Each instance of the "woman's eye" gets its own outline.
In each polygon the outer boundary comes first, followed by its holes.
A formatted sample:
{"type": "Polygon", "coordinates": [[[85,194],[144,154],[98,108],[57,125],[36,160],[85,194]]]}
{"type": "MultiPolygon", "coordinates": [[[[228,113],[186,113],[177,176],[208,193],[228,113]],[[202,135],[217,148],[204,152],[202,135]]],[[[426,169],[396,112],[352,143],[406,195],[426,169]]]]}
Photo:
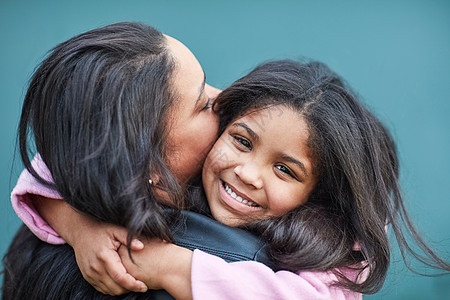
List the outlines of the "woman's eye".
{"type": "Polygon", "coordinates": [[[296,179],[296,177],[290,169],[284,165],[276,165],[275,168],[295,179],[296,179]]]}
{"type": "Polygon", "coordinates": [[[208,110],[210,107],[211,109],[211,100],[209,97],[205,105],[201,110],[201,111],[208,110]]]}
{"type": "Polygon", "coordinates": [[[249,150],[252,150],[252,144],[246,139],[242,137],[238,136],[233,136],[233,137],[238,144],[243,147],[249,150]]]}

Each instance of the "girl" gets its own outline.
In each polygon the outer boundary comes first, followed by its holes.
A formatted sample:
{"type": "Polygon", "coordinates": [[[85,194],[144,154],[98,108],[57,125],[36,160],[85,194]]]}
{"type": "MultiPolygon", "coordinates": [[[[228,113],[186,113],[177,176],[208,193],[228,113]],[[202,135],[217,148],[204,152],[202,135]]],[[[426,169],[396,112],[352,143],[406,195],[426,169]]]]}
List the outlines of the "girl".
{"type": "MultiPolygon", "coordinates": [[[[382,287],[389,266],[390,250],[385,225],[390,224],[402,250],[411,252],[420,262],[449,272],[449,264],[436,256],[425,244],[412,226],[404,206],[398,183],[398,162],[394,142],[386,128],[372,115],[344,85],[339,77],[321,63],[300,64],[288,61],[263,64],[222,92],[216,100],[222,134],[207,157],[203,170],[203,185],[212,216],[219,221],[232,226],[242,226],[259,234],[267,242],[268,252],[278,268],[295,272],[303,279],[318,279],[301,270],[329,271],[335,278],[327,283],[363,293],[374,293],[382,287]],[[412,250],[406,240],[400,227],[402,219],[426,257],[412,250]]],[[[177,278],[182,272],[174,272],[171,267],[191,269],[190,280],[178,280],[179,291],[190,291],[183,283],[192,282],[193,299],[293,298],[304,296],[306,300],[318,295],[292,288],[294,280],[282,271],[273,274],[252,261],[226,264],[219,259],[210,258],[204,265],[193,260],[190,252],[173,245],[152,241],[140,252],[133,252],[133,264],[122,248],[122,258],[131,274],[147,283],[151,288],[167,286],[167,278],[177,278]]]]}

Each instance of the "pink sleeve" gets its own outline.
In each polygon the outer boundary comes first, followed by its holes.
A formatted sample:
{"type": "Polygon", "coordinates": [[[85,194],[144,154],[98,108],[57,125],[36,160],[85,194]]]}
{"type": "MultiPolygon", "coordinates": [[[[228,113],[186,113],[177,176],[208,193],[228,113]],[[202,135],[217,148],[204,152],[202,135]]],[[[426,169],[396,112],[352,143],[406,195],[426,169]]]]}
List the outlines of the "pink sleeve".
{"type": "Polygon", "coordinates": [[[191,276],[193,300],[208,299],[247,299],[251,300],[260,299],[352,299],[362,299],[362,295],[342,288],[330,286],[336,280],[336,276],[330,272],[321,272],[303,271],[298,273],[294,273],[286,271],[273,272],[270,268],[260,263],[252,261],[247,261],[228,263],[218,257],[203,252],[199,250],[195,250],[193,255],[191,276]]]}
{"type": "MultiPolygon", "coordinates": [[[[37,237],[46,242],[53,244],[64,244],[65,242],[48,224],[39,214],[33,204],[32,199],[33,194],[55,199],[62,199],[58,192],[38,182],[27,170],[23,170],[11,194],[12,205],[16,213],[19,217],[30,229],[37,237]]],[[[37,154],[31,163],[33,167],[41,177],[51,182],[54,182],[49,171],[39,154],[37,154]]]]}

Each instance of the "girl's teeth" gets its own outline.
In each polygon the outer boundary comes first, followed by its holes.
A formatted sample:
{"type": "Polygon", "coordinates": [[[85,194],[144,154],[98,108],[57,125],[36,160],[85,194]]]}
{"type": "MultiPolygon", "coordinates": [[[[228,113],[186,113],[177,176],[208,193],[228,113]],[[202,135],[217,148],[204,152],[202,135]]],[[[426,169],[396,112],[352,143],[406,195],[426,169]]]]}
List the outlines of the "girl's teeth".
{"type": "Polygon", "coordinates": [[[251,201],[246,200],[241,197],[236,195],[236,193],[232,191],[230,187],[225,183],[224,182],[224,187],[227,193],[235,199],[240,202],[249,206],[253,206],[254,207],[258,206],[257,204],[251,201]]]}

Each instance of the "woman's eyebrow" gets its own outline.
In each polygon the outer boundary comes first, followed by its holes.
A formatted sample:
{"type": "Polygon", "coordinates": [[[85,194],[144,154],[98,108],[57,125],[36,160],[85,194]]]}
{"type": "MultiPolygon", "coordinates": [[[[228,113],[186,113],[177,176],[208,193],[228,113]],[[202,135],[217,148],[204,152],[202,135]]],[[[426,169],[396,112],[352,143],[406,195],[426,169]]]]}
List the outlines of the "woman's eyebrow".
{"type": "Polygon", "coordinates": [[[246,123],[240,122],[239,123],[235,123],[231,126],[236,127],[240,127],[244,128],[251,137],[256,141],[260,140],[259,139],[259,137],[246,123]]]}
{"type": "Polygon", "coordinates": [[[205,90],[206,80],[206,75],[204,71],[203,73],[203,81],[199,89],[199,95],[195,103],[195,106],[196,108],[201,99],[204,91],[205,90]]]}

